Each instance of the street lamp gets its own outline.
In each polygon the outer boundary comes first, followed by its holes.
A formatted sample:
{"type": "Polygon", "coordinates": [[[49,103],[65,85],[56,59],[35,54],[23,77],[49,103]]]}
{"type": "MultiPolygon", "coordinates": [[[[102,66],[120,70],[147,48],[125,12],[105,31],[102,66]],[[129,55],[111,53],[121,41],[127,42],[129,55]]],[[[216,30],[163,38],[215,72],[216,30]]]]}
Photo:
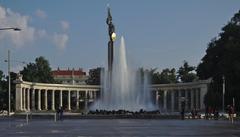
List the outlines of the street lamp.
{"type": "MultiPolygon", "coordinates": [[[[10,50],[8,50],[8,60],[5,60],[5,62],[8,62],[8,77],[9,81],[8,85],[9,83],[8,88],[8,116],[10,116],[11,106],[11,99],[10,101],[11,97],[11,90],[10,75],[10,50]]],[[[17,31],[21,31],[21,29],[16,27],[8,27],[4,28],[0,28],[0,30],[10,30],[17,31]]]]}
{"type": "Polygon", "coordinates": [[[27,63],[23,61],[11,60],[10,59],[10,50],[8,50],[8,59],[3,61],[8,63],[8,85],[9,83],[8,88],[8,114],[10,117],[11,105],[11,74],[10,76],[11,68],[10,70],[11,67],[10,62],[18,62],[24,64],[25,64],[27,63]]]}
{"type": "Polygon", "coordinates": [[[8,30],[21,31],[21,29],[16,27],[8,27],[6,28],[0,28],[0,30],[8,30]]]}
{"type": "Polygon", "coordinates": [[[222,96],[222,110],[224,113],[225,108],[224,110],[225,106],[224,108],[225,104],[225,97],[224,99],[225,93],[225,77],[223,75],[222,80],[223,78],[223,83],[222,87],[223,85],[222,96]]]}

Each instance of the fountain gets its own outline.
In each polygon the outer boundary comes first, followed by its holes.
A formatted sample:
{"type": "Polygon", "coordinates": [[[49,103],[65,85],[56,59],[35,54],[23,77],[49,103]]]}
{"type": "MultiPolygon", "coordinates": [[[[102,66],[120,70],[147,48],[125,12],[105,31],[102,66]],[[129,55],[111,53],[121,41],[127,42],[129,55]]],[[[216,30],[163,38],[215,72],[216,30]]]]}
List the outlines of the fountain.
{"type": "Polygon", "coordinates": [[[149,78],[147,73],[140,74],[142,73],[137,69],[135,69],[127,62],[127,58],[124,39],[122,36],[121,39],[120,46],[116,49],[113,62],[112,70],[112,74],[110,75],[109,76],[109,71],[106,71],[102,72],[102,86],[103,88],[101,92],[101,96],[99,100],[95,102],[93,106],[90,108],[93,110],[97,109],[108,110],[120,110],[139,111],[140,109],[147,110],[152,110],[156,109],[152,102],[152,97],[149,90],[149,78]]]}
{"type": "Polygon", "coordinates": [[[124,38],[122,36],[119,48],[115,50],[116,54],[114,54],[113,44],[115,39],[116,39],[115,28],[112,22],[112,17],[110,12],[110,8],[108,6],[108,14],[107,21],[109,33],[108,52],[108,70],[102,73],[101,79],[102,85],[101,95],[100,99],[95,102],[91,108],[93,110],[97,109],[106,110],[127,110],[131,111],[148,110],[152,110],[156,109],[152,102],[151,95],[149,89],[149,79],[147,73],[142,72],[135,69],[129,64],[127,60],[127,56],[125,46],[124,38]]]}

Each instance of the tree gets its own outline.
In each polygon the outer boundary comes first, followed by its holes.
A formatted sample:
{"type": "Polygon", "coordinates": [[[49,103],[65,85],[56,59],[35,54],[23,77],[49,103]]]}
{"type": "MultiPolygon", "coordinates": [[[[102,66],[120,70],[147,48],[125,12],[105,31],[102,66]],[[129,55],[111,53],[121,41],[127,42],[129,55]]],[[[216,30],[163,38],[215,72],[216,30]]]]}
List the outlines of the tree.
{"type": "MultiPolygon", "coordinates": [[[[7,110],[8,104],[8,79],[9,81],[8,76],[6,77],[4,76],[2,71],[0,69],[0,110],[7,110]]],[[[16,78],[17,74],[13,72],[10,73],[11,77],[11,90],[10,88],[11,96],[11,108],[14,109],[15,109],[15,91],[16,87],[14,81],[15,79],[16,81],[16,78]]]]}
{"type": "Polygon", "coordinates": [[[177,81],[176,75],[176,71],[173,67],[172,69],[166,68],[165,70],[164,68],[160,74],[160,79],[159,83],[162,84],[176,83],[177,81]]]}
{"type": "Polygon", "coordinates": [[[87,84],[92,85],[100,85],[101,83],[101,72],[103,72],[103,68],[99,67],[98,68],[92,69],[89,70],[89,76],[87,80],[86,81],[87,84]]]}
{"type": "Polygon", "coordinates": [[[20,72],[23,76],[23,80],[26,81],[36,82],[47,83],[54,83],[54,81],[51,70],[48,60],[47,60],[43,57],[41,56],[35,59],[35,63],[31,63],[27,64],[27,66],[20,72]]]}
{"type": "Polygon", "coordinates": [[[3,71],[0,70],[0,110],[6,109],[5,110],[7,109],[7,93],[6,84],[7,84],[5,80],[5,76],[3,75],[3,71]]]}
{"type": "Polygon", "coordinates": [[[147,72],[148,73],[151,80],[151,84],[164,84],[175,83],[177,82],[176,75],[176,70],[174,68],[172,69],[167,68],[162,70],[162,71],[160,74],[157,70],[156,72],[157,68],[152,69],[152,67],[149,71],[148,69],[145,70],[142,68],[139,69],[142,79],[143,77],[144,72],[147,72]]]}
{"type": "Polygon", "coordinates": [[[181,83],[182,82],[192,82],[196,80],[197,80],[197,76],[195,72],[194,74],[195,68],[194,66],[190,66],[187,61],[184,61],[183,64],[184,65],[180,67],[178,71],[178,76],[177,76],[181,83]]]}
{"type": "Polygon", "coordinates": [[[2,81],[4,77],[3,73],[4,72],[0,70],[0,83],[2,81]]]}
{"type": "MultiPolygon", "coordinates": [[[[206,52],[206,54],[202,59],[200,63],[197,68],[197,74],[201,80],[202,79],[212,78],[213,82],[212,86],[211,84],[212,91],[221,95],[222,89],[223,77],[225,78],[226,86],[225,101],[227,102],[224,104],[232,104],[232,99],[235,98],[235,100],[240,100],[240,83],[239,85],[240,77],[240,22],[240,11],[237,12],[228,23],[227,25],[222,28],[222,32],[220,33],[218,38],[214,38],[208,45],[206,52]]],[[[236,109],[239,110],[240,102],[236,102],[236,109]]],[[[221,104],[217,105],[221,106],[221,104]]]]}

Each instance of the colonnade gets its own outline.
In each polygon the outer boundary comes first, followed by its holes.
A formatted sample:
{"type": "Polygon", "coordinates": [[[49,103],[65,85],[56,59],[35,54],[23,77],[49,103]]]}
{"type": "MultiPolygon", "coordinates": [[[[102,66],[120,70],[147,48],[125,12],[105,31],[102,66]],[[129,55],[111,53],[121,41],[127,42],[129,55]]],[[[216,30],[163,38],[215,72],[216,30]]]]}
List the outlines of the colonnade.
{"type": "MultiPolygon", "coordinates": [[[[20,79],[16,81],[16,111],[29,111],[38,110],[36,111],[45,110],[53,110],[53,111],[62,106],[65,109],[70,110],[87,109],[89,105],[97,99],[101,88],[99,85],[76,85],[54,84],[37,83],[29,82],[25,82],[20,79]]],[[[183,107],[187,110],[197,109],[202,111],[205,107],[204,102],[204,97],[207,92],[209,80],[205,80],[201,81],[188,83],[164,84],[150,85],[150,91],[153,91],[153,98],[155,98],[155,103],[161,110],[175,112],[180,111],[183,107]]]]}
{"type": "Polygon", "coordinates": [[[60,107],[62,107],[67,110],[72,110],[87,109],[89,104],[91,104],[97,97],[99,89],[95,86],[88,86],[86,85],[82,87],[79,87],[79,85],[74,86],[72,85],[52,84],[45,84],[41,83],[40,85],[37,84],[33,86],[32,83],[28,82],[23,82],[16,84],[16,110],[19,111],[33,111],[50,110],[54,111],[60,107]],[[58,87],[61,86],[63,87],[58,87]]]}
{"type": "Polygon", "coordinates": [[[164,111],[169,111],[174,112],[179,111],[184,107],[185,110],[189,111],[195,109],[199,110],[203,110],[205,108],[204,101],[204,97],[207,92],[207,90],[204,91],[205,88],[190,88],[186,89],[175,89],[155,90],[155,101],[156,105],[164,111]],[[184,106],[182,106],[183,104],[184,106]]]}
{"type": "Polygon", "coordinates": [[[183,108],[187,111],[193,110],[194,109],[202,111],[205,109],[204,98],[206,94],[208,91],[208,86],[211,81],[210,79],[206,80],[203,80],[195,82],[184,83],[166,84],[159,84],[153,85],[151,86],[151,90],[156,91],[154,92],[155,96],[155,102],[156,104],[161,110],[169,112],[178,112],[182,110],[183,108]]]}

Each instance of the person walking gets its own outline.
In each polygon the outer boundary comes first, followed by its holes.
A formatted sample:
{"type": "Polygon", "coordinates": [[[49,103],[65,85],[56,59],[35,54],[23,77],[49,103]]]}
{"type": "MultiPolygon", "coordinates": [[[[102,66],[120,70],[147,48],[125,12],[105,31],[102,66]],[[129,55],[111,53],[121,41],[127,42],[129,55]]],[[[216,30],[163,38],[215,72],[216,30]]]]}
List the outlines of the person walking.
{"type": "Polygon", "coordinates": [[[230,105],[228,109],[229,119],[231,122],[232,124],[234,120],[234,110],[233,106],[230,105]]]}
{"type": "Polygon", "coordinates": [[[61,120],[62,122],[63,118],[63,107],[61,105],[59,112],[59,120],[61,120]]]}

